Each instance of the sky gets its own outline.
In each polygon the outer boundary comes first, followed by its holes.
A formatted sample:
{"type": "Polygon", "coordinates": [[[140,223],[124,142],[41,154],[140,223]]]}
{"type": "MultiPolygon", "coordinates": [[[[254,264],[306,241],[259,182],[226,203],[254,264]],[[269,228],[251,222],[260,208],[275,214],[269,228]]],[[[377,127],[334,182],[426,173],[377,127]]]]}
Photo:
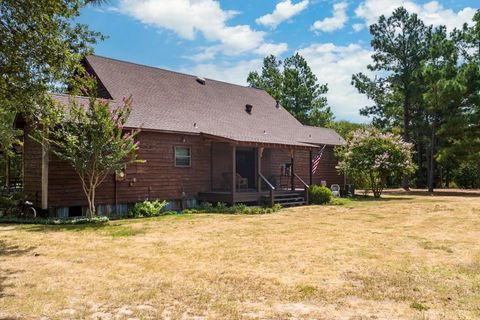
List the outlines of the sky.
{"type": "Polygon", "coordinates": [[[362,72],[372,75],[366,68],[371,61],[370,35],[367,27],[376,21],[381,14],[388,15],[397,7],[402,6],[415,13],[427,24],[437,25],[444,24],[450,30],[470,21],[480,5],[480,0],[445,0],[439,1],[401,0],[215,0],[110,0],[104,5],[84,8],[78,20],[109,38],[95,45],[95,54],[242,85],[247,85],[246,79],[249,72],[261,70],[263,57],[273,54],[282,59],[298,52],[305,57],[321,84],[327,83],[329,88],[327,99],[336,119],[367,123],[368,119],[359,114],[359,109],[372,103],[351,85],[351,74],[362,72]]]}

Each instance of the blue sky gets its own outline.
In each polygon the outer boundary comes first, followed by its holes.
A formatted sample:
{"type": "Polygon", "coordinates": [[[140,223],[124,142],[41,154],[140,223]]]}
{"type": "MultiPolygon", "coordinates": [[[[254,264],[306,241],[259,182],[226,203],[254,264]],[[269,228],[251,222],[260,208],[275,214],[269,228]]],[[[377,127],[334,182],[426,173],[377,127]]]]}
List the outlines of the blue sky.
{"type": "Polygon", "coordinates": [[[244,85],[248,72],[261,69],[263,56],[274,54],[283,58],[298,52],[305,57],[321,83],[328,83],[329,91],[327,98],[336,118],[360,122],[369,121],[358,113],[359,109],[370,102],[357,92],[350,84],[351,74],[359,72],[367,72],[366,66],[370,61],[371,52],[368,25],[376,21],[379,15],[391,13],[394,8],[403,5],[410,11],[418,14],[426,23],[435,25],[444,24],[451,29],[469,21],[480,4],[480,0],[455,0],[433,1],[409,0],[363,0],[357,1],[335,0],[235,0],[110,0],[107,4],[97,7],[89,7],[83,10],[79,21],[87,24],[94,30],[101,32],[109,38],[95,46],[96,54],[244,85]]]}

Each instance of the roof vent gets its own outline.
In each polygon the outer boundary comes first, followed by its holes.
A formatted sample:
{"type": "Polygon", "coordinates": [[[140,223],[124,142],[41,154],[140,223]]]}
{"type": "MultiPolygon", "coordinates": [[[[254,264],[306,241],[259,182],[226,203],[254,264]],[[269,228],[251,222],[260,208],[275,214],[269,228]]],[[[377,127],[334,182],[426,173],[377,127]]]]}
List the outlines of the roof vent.
{"type": "Polygon", "coordinates": [[[245,109],[247,113],[251,114],[253,107],[251,104],[246,104],[245,109]]]}
{"type": "Polygon", "coordinates": [[[280,108],[280,105],[278,100],[276,100],[276,107],[277,109],[280,108]]]}
{"type": "Polygon", "coordinates": [[[196,80],[197,82],[203,85],[205,85],[206,81],[205,78],[201,77],[197,77],[196,80]]]}

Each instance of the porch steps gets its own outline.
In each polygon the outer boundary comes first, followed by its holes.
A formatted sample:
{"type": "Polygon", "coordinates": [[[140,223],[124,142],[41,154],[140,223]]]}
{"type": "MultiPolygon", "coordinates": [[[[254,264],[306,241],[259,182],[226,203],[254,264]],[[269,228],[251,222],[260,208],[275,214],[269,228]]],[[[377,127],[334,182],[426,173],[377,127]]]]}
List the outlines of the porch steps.
{"type": "MultiPolygon", "coordinates": [[[[282,191],[274,193],[274,202],[275,204],[279,204],[283,207],[289,207],[306,205],[306,202],[304,197],[303,192],[298,192],[286,191],[280,192],[282,191]]],[[[264,200],[269,202],[270,198],[270,197],[265,195],[264,200]]]]}

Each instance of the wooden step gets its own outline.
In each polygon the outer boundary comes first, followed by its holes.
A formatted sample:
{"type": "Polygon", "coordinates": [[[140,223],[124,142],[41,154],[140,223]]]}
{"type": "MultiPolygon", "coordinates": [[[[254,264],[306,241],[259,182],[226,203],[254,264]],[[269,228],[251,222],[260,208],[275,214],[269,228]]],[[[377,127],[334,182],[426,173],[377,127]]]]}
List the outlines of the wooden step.
{"type": "Polygon", "coordinates": [[[282,198],[278,198],[274,197],[274,202],[290,202],[294,201],[292,202],[299,201],[304,201],[304,197],[296,197],[282,198]]]}
{"type": "MultiPolygon", "coordinates": [[[[283,207],[291,207],[296,206],[307,205],[304,196],[304,192],[298,191],[291,191],[285,190],[283,191],[275,191],[273,197],[273,201],[275,204],[279,204],[283,207]]],[[[270,202],[270,195],[263,195],[262,200],[266,203],[270,202]]]]}

